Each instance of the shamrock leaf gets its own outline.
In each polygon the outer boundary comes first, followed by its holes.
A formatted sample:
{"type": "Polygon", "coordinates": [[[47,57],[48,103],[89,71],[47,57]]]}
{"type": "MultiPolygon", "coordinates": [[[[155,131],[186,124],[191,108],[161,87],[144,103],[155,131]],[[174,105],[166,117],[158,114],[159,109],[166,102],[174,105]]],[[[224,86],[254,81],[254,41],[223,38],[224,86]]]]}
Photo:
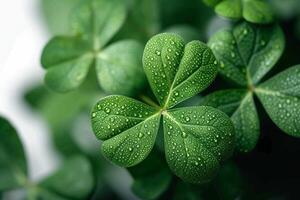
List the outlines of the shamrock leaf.
{"type": "Polygon", "coordinates": [[[264,83],[260,84],[261,80],[264,76],[275,64],[281,55],[284,47],[284,38],[282,32],[278,26],[257,26],[243,23],[238,25],[231,30],[221,31],[211,38],[209,44],[221,64],[220,73],[225,77],[237,83],[241,87],[245,87],[242,89],[234,89],[218,91],[208,95],[201,101],[200,105],[209,105],[220,109],[230,115],[236,130],[236,150],[242,152],[247,152],[252,150],[255,146],[259,137],[259,118],[257,113],[253,96],[257,95],[270,117],[277,126],[289,135],[295,136],[299,136],[300,130],[299,117],[297,114],[299,107],[299,65],[291,68],[277,75],[264,83]],[[227,52],[229,48],[232,52],[227,52]]]}
{"type": "Polygon", "coordinates": [[[43,50],[41,61],[43,66],[47,71],[45,77],[45,81],[48,86],[53,89],[60,92],[66,92],[79,87],[85,80],[92,66],[95,66],[99,83],[106,92],[111,93],[116,93],[129,95],[133,95],[139,91],[144,85],[145,79],[141,66],[142,53],[143,47],[140,43],[132,40],[126,40],[115,43],[107,47],[108,43],[121,27],[125,19],[126,13],[125,5],[119,0],[89,0],[82,2],[74,12],[71,22],[73,36],[57,36],[50,40],[43,50]]]}
{"type": "Polygon", "coordinates": [[[221,163],[232,154],[234,143],[233,126],[226,114],[211,107],[187,107],[172,109],[176,104],[195,95],[206,87],[214,80],[218,63],[210,49],[204,44],[198,41],[193,41],[185,45],[182,39],[179,35],[163,33],[155,36],[149,40],[144,51],[143,59],[144,67],[148,80],[160,105],[150,106],[128,97],[120,96],[109,96],[102,99],[97,103],[92,112],[92,127],[98,139],[103,140],[102,151],[107,158],[118,165],[126,167],[134,166],[144,160],[153,148],[156,138],[161,119],[163,117],[165,151],[167,163],[172,171],[183,180],[195,183],[210,181],[216,174],[221,163]]]}
{"type": "Polygon", "coordinates": [[[27,165],[23,147],[15,129],[12,126],[6,119],[0,117],[0,137],[1,135],[0,144],[0,191],[12,189],[19,187],[26,183],[27,169],[27,165]]]}
{"type": "Polygon", "coordinates": [[[209,6],[214,7],[216,13],[221,16],[226,17],[233,19],[241,19],[243,18],[248,21],[253,23],[264,24],[271,23],[273,20],[273,11],[271,7],[266,0],[203,0],[205,4],[209,6]]]}

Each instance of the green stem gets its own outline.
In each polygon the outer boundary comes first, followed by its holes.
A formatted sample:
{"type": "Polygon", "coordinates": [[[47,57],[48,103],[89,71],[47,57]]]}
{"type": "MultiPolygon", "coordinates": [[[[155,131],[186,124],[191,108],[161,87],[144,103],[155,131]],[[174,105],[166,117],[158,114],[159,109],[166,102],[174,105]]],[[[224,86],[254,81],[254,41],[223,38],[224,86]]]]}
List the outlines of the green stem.
{"type": "Polygon", "coordinates": [[[155,103],[152,99],[144,95],[141,95],[139,96],[141,100],[150,105],[156,108],[162,109],[161,108],[161,107],[155,103]]]}

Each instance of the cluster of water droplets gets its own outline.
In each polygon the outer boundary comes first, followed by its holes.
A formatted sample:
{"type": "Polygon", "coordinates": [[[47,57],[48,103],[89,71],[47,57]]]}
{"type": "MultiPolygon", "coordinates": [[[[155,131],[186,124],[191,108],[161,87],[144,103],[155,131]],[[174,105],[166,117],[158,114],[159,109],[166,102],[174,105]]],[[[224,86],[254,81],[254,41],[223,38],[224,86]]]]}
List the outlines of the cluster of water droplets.
{"type": "Polygon", "coordinates": [[[161,103],[163,104],[167,97],[174,79],[176,73],[178,69],[179,64],[181,60],[184,49],[184,43],[183,39],[176,35],[172,34],[160,34],[153,37],[147,44],[145,48],[143,60],[144,64],[144,68],[149,81],[153,91],[158,98],[161,103]]]}
{"type": "Polygon", "coordinates": [[[94,108],[91,115],[92,119],[92,126],[95,133],[98,138],[103,139],[107,139],[128,129],[143,121],[146,118],[154,114],[156,111],[155,109],[130,98],[122,96],[110,96],[101,100],[100,100],[94,108]]]}

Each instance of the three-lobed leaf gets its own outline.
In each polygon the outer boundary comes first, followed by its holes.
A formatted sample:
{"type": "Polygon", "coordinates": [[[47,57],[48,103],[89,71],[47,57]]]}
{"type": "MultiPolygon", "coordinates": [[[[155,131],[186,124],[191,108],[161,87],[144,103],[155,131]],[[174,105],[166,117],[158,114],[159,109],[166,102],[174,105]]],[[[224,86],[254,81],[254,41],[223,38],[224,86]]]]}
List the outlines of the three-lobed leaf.
{"type": "Polygon", "coordinates": [[[289,135],[298,136],[300,131],[298,111],[299,107],[299,65],[290,68],[261,84],[260,82],[276,63],[282,54],[284,47],[284,37],[281,29],[277,26],[259,26],[250,24],[244,22],[236,26],[231,30],[221,31],[211,38],[209,43],[221,64],[220,73],[245,89],[238,89],[218,91],[210,94],[202,100],[201,105],[210,105],[226,112],[230,115],[235,127],[236,135],[237,150],[241,152],[247,152],[252,150],[255,146],[259,138],[259,120],[254,101],[253,96],[257,95],[270,117],[277,126],[289,135]]]}
{"type": "Polygon", "coordinates": [[[114,0],[110,1],[104,0],[88,0],[81,3],[74,12],[71,22],[73,29],[73,36],[62,36],[54,37],[44,48],[41,60],[43,66],[47,71],[45,78],[46,84],[51,88],[60,92],[66,92],[78,88],[86,79],[88,72],[91,71],[91,66],[95,66],[97,76],[99,83],[106,92],[130,95],[136,94],[144,87],[145,79],[142,69],[142,56],[143,46],[138,42],[131,40],[126,40],[115,43],[106,48],[107,44],[118,31],[123,24],[126,14],[126,10],[121,0],[114,0]]]}
{"type": "Polygon", "coordinates": [[[215,79],[218,63],[210,49],[205,45],[198,41],[189,42],[186,46],[181,37],[177,35],[164,33],[155,36],[148,42],[144,51],[144,69],[153,91],[161,106],[152,107],[125,96],[109,96],[100,100],[92,111],[92,126],[95,134],[99,139],[103,140],[102,151],[108,159],[121,166],[129,167],[138,164],[148,156],[154,145],[161,119],[164,123],[164,143],[167,162],[172,171],[183,180],[195,183],[210,181],[217,173],[220,163],[232,154],[234,138],[232,123],[225,113],[210,107],[193,107],[170,109],[178,103],[193,96],[208,86],[215,79]]]}

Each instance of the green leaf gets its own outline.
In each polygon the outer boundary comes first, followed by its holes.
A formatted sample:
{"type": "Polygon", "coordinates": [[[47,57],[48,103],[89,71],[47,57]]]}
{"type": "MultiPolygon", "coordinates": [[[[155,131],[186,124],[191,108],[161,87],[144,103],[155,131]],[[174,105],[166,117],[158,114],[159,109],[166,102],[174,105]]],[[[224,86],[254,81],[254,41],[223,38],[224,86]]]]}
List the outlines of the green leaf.
{"type": "Polygon", "coordinates": [[[253,95],[244,89],[229,89],[215,92],[208,95],[201,100],[200,105],[204,105],[211,106],[217,108],[221,110],[230,116],[235,128],[236,136],[236,150],[239,152],[248,152],[252,150],[256,145],[258,141],[260,133],[259,130],[259,123],[258,116],[255,105],[253,99],[253,95]]]}
{"type": "Polygon", "coordinates": [[[226,113],[227,115],[232,116],[232,115],[238,108],[241,103],[247,92],[245,89],[228,89],[226,90],[217,91],[212,93],[211,93],[200,100],[200,104],[199,105],[211,106],[220,110],[226,113]]]}
{"type": "Polygon", "coordinates": [[[82,84],[88,73],[89,69],[92,64],[93,60],[93,54],[89,50],[89,44],[81,39],[77,37],[72,37],[58,36],[60,37],[55,37],[51,40],[47,44],[43,51],[41,61],[43,66],[47,71],[45,78],[47,85],[51,88],[57,91],[64,92],[69,91],[77,87],[82,84]]]}
{"type": "Polygon", "coordinates": [[[278,127],[289,135],[299,137],[300,135],[300,117],[299,113],[300,107],[300,65],[296,65],[282,72],[263,83],[258,86],[255,91],[267,112],[272,120],[278,127]]]}
{"type": "Polygon", "coordinates": [[[122,96],[109,96],[100,100],[94,108],[92,112],[92,124],[93,130],[97,137],[102,140],[105,140],[102,145],[102,150],[105,156],[118,165],[128,167],[139,163],[147,157],[154,145],[157,133],[159,127],[160,115],[157,110],[147,105],[130,98],[122,96]]]}
{"type": "Polygon", "coordinates": [[[188,99],[207,87],[215,78],[217,71],[217,66],[218,64],[211,50],[203,43],[199,41],[192,41],[186,45],[181,37],[175,34],[165,33],[154,36],[150,39],[145,47],[143,59],[144,69],[149,82],[152,89],[161,106],[168,108],[172,107],[184,100],[188,99]]]}
{"type": "Polygon", "coordinates": [[[106,45],[111,38],[116,34],[123,24],[126,16],[126,9],[124,3],[120,0],[84,0],[81,4],[75,11],[71,21],[71,25],[74,33],[83,36],[83,38],[88,38],[93,40],[94,50],[98,50],[106,45]]]}
{"type": "Polygon", "coordinates": [[[284,49],[285,43],[283,33],[279,26],[262,26],[254,25],[249,23],[243,22],[234,27],[232,30],[223,30],[218,32],[210,38],[209,44],[220,63],[220,67],[219,72],[224,76],[239,85],[244,86],[257,84],[269,70],[273,67],[280,57],[284,49]]]}
{"type": "Polygon", "coordinates": [[[89,162],[86,158],[80,156],[76,156],[69,159],[52,175],[48,177],[39,184],[39,187],[46,190],[54,195],[58,195],[67,199],[85,199],[90,193],[93,188],[94,184],[93,182],[94,180],[91,166],[89,162]]]}
{"type": "Polygon", "coordinates": [[[271,23],[274,19],[274,15],[273,10],[270,5],[266,0],[243,0],[243,17],[248,21],[254,23],[259,23],[264,24],[271,23]]]}
{"type": "Polygon", "coordinates": [[[164,160],[162,155],[155,151],[153,151],[145,160],[138,165],[134,166],[135,167],[128,168],[134,179],[134,181],[131,188],[136,195],[143,199],[156,199],[163,194],[162,193],[166,191],[169,186],[171,182],[172,175],[169,170],[164,160]]]}
{"type": "Polygon", "coordinates": [[[96,66],[97,74],[100,84],[104,90],[110,93],[129,94],[133,95],[139,92],[143,88],[146,83],[146,78],[143,71],[142,64],[142,60],[143,46],[139,43],[135,41],[131,40],[125,40],[123,41],[117,42],[111,45],[99,53],[97,57],[96,66]]]}
{"type": "Polygon", "coordinates": [[[270,23],[274,20],[273,11],[271,7],[267,1],[263,0],[203,0],[207,5],[215,7],[215,11],[218,15],[229,18],[234,19],[241,19],[243,18],[248,21],[254,23],[262,24],[266,24],[270,23]]]}
{"type": "Polygon", "coordinates": [[[254,149],[257,143],[259,138],[260,132],[259,118],[257,113],[252,94],[248,93],[242,101],[238,108],[234,113],[231,118],[235,128],[236,136],[236,150],[239,152],[248,152],[254,149]]]}
{"type": "Polygon", "coordinates": [[[166,158],[169,165],[172,171],[183,180],[193,183],[201,183],[209,181],[217,174],[221,162],[231,156],[234,144],[234,129],[232,123],[226,114],[211,107],[199,106],[201,107],[189,107],[176,109],[163,113],[165,146],[166,158]]]}
{"type": "Polygon", "coordinates": [[[224,0],[217,4],[217,6],[215,8],[216,13],[222,16],[234,19],[238,19],[242,18],[243,14],[242,8],[242,4],[241,0],[224,0]]]}
{"type": "Polygon", "coordinates": [[[22,186],[26,183],[27,171],[27,165],[23,147],[15,129],[13,127],[6,119],[0,117],[0,175],[0,191],[12,189],[22,186]]]}

